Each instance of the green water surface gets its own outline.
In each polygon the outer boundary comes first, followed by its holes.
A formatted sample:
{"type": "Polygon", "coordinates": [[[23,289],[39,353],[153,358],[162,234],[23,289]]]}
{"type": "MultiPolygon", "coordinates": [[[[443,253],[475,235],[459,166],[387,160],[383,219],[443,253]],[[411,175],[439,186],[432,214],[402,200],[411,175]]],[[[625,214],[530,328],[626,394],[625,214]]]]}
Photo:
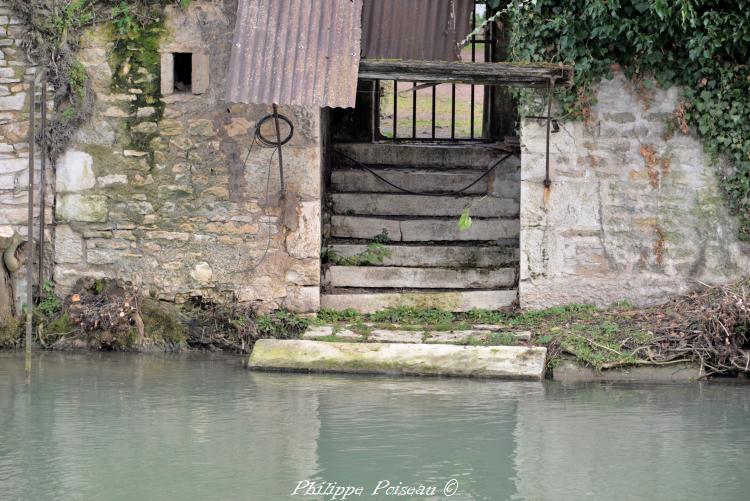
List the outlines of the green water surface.
{"type": "Polygon", "coordinates": [[[347,499],[558,500],[600,499],[605,500],[750,500],[750,387],[736,384],[697,383],[678,385],[565,385],[550,383],[256,373],[243,370],[240,357],[196,355],[35,354],[30,384],[26,379],[22,353],[0,353],[0,500],[237,500],[332,499],[328,496],[291,495],[301,481],[363,487],[363,494],[347,499]],[[434,487],[434,496],[371,494],[382,480],[394,485],[434,487]],[[447,497],[443,489],[455,478],[456,494],[447,497]]]}

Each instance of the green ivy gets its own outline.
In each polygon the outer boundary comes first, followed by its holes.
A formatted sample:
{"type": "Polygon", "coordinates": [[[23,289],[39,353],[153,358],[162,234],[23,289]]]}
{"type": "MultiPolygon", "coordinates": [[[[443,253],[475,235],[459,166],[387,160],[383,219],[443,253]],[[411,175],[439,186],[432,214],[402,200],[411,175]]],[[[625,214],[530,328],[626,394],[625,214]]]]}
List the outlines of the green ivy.
{"type": "Polygon", "coordinates": [[[718,165],[729,163],[730,168],[719,170],[721,184],[731,210],[740,220],[739,238],[750,241],[750,47],[750,11],[744,3],[719,0],[582,0],[573,2],[558,0],[512,0],[506,7],[510,27],[510,59],[517,61],[546,61],[567,63],[575,65],[574,84],[571,89],[558,89],[557,96],[567,118],[586,119],[590,108],[595,102],[595,89],[600,80],[611,76],[613,64],[619,65],[646,95],[653,86],[680,85],[684,90],[681,104],[675,112],[673,130],[694,131],[701,137],[705,149],[718,165]]]}

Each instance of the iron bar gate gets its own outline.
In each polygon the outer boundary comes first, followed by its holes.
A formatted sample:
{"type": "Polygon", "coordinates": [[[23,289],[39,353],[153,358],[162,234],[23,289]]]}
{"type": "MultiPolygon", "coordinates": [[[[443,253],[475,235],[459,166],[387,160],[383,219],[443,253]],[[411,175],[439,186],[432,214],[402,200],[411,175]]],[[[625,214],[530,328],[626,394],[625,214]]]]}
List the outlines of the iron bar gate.
{"type": "MultiPolygon", "coordinates": [[[[491,128],[492,118],[491,105],[494,94],[493,85],[482,85],[482,115],[478,134],[476,113],[477,101],[476,84],[466,84],[469,88],[468,134],[464,135],[457,133],[457,98],[457,83],[442,84],[432,83],[427,84],[394,79],[387,82],[392,85],[392,90],[386,89],[382,80],[376,80],[374,84],[375,100],[373,121],[375,125],[374,135],[376,139],[390,141],[490,141],[488,132],[491,128]],[[450,132],[448,137],[437,135],[438,109],[437,104],[440,100],[438,85],[450,85],[450,117],[448,126],[450,132]],[[411,119],[410,130],[404,135],[399,136],[399,96],[407,93],[411,94],[411,119]],[[418,122],[418,91],[430,87],[431,93],[429,101],[429,128],[419,129],[418,122]],[[391,131],[384,131],[381,109],[382,101],[391,95],[393,99],[391,107],[391,131]],[[405,85],[412,84],[408,88],[399,90],[400,84],[405,85]]],[[[488,23],[484,35],[479,38],[474,34],[470,39],[470,62],[477,62],[477,58],[481,55],[481,61],[490,62],[494,60],[496,35],[494,23],[488,23]],[[479,54],[477,49],[480,45],[483,49],[479,54]]],[[[489,18],[493,13],[483,0],[474,0],[474,9],[470,18],[472,33],[479,24],[478,14],[483,13],[485,19],[489,18]]]]}

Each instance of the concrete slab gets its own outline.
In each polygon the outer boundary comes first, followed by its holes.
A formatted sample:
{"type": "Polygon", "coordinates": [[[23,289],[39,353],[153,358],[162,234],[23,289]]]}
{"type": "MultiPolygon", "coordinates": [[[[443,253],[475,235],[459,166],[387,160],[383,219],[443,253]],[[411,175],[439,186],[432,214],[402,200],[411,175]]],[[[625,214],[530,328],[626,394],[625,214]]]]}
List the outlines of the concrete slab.
{"type": "MultiPolygon", "coordinates": [[[[379,265],[386,266],[427,267],[470,267],[474,268],[495,267],[518,262],[519,256],[518,247],[509,247],[449,246],[397,245],[385,245],[388,254],[379,265]]],[[[360,255],[367,250],[367,246],[358,244],[334,244],[327,246],[337,255],[343,257],[349,257],[360,255]]]]}
{"type": "MultiPolygon", "coordinates": [[[[368,215],[387,216],[391,215],[420,216],[448,216],[459,217],[466,206],[471,204],[471,216],[476,217],[517,217],[519,213],[519,200],[512,198],[452,196],[424,196],[401,194],[335,193],[331,195],[334,214],[351,215],[368,215]]],[[[521,195],[519,190],[516,196],[521,195]]]]}
{"type": "Polygon", "coordinates": [[[321,308],[344,310],[350,308],[362,313],[373,313],[383,309],[402,306],[408,307],[431,308],[438,308],[455,312],[463,312],[478,309],[496,310],[510,306],[517,300],[517,290],[477,291],[425,292],[377,293],[352,294],[348,293],[326,294],[321,295],[321,308]]]}
{"type": "Polygon", "coordinates": [[[354,373],[366,373],[426,376],[452,376],[531,380],[542,380],[545,371],[546,349],[541,347],[532,348],[499,346],[495,347],[476,347],[441,344],[359,343],[336,343],[319,341],[262,339],[256,342],[247,364],[250,370],[267,370],[354,373]]]}
{"type": "Polygon", "coordinates": [[[335,287],[380,288],[423,288],[456,289],[489,289],[513,286],[515,282],[515,270],[508,268],[495,270],[479,269],[458,270],[443,268],[427,268],[352,266],[331,266],[326,272],[323,280],[324,284],[335,287]]]}
{"type": "Polygon", "coordinates": [[[680,364],[661,366],[637,366],[606,370],[598,372],[591,368],[582,366],[572,361],[565,360],[559,363],[553,370],[553,379],[562,382],[584,382],[593,381],[616,382],[648,382],[655,383],[697,381],[702,375],[699,366],[680,364]]]}

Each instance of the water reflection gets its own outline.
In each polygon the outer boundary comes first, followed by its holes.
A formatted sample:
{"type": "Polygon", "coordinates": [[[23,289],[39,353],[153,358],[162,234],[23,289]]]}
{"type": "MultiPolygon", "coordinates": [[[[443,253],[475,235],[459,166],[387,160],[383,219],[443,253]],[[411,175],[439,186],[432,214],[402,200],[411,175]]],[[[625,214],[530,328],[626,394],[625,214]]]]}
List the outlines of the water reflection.
{"type": "Polygon", "coordinates": [[[110,354],[80,355],[45,353],[34,355],[32,385],[24,384],[23,355],[0,353],[0,499],[238,499],[265,500],[286,499],[300,480],[364,486],[367,494],[381,479],[406,485],[444,485],[451,477],[459,481],[459,492],[450,499],[475,500],[530,499],[742,499],[750,484],[742,470],[748,445],[750,397],[745,387],[713,385],[656,386],[566,385],[448,379],[385,378],[248,373],[238,358],[222,356],[141,356],[110,354]]]}

